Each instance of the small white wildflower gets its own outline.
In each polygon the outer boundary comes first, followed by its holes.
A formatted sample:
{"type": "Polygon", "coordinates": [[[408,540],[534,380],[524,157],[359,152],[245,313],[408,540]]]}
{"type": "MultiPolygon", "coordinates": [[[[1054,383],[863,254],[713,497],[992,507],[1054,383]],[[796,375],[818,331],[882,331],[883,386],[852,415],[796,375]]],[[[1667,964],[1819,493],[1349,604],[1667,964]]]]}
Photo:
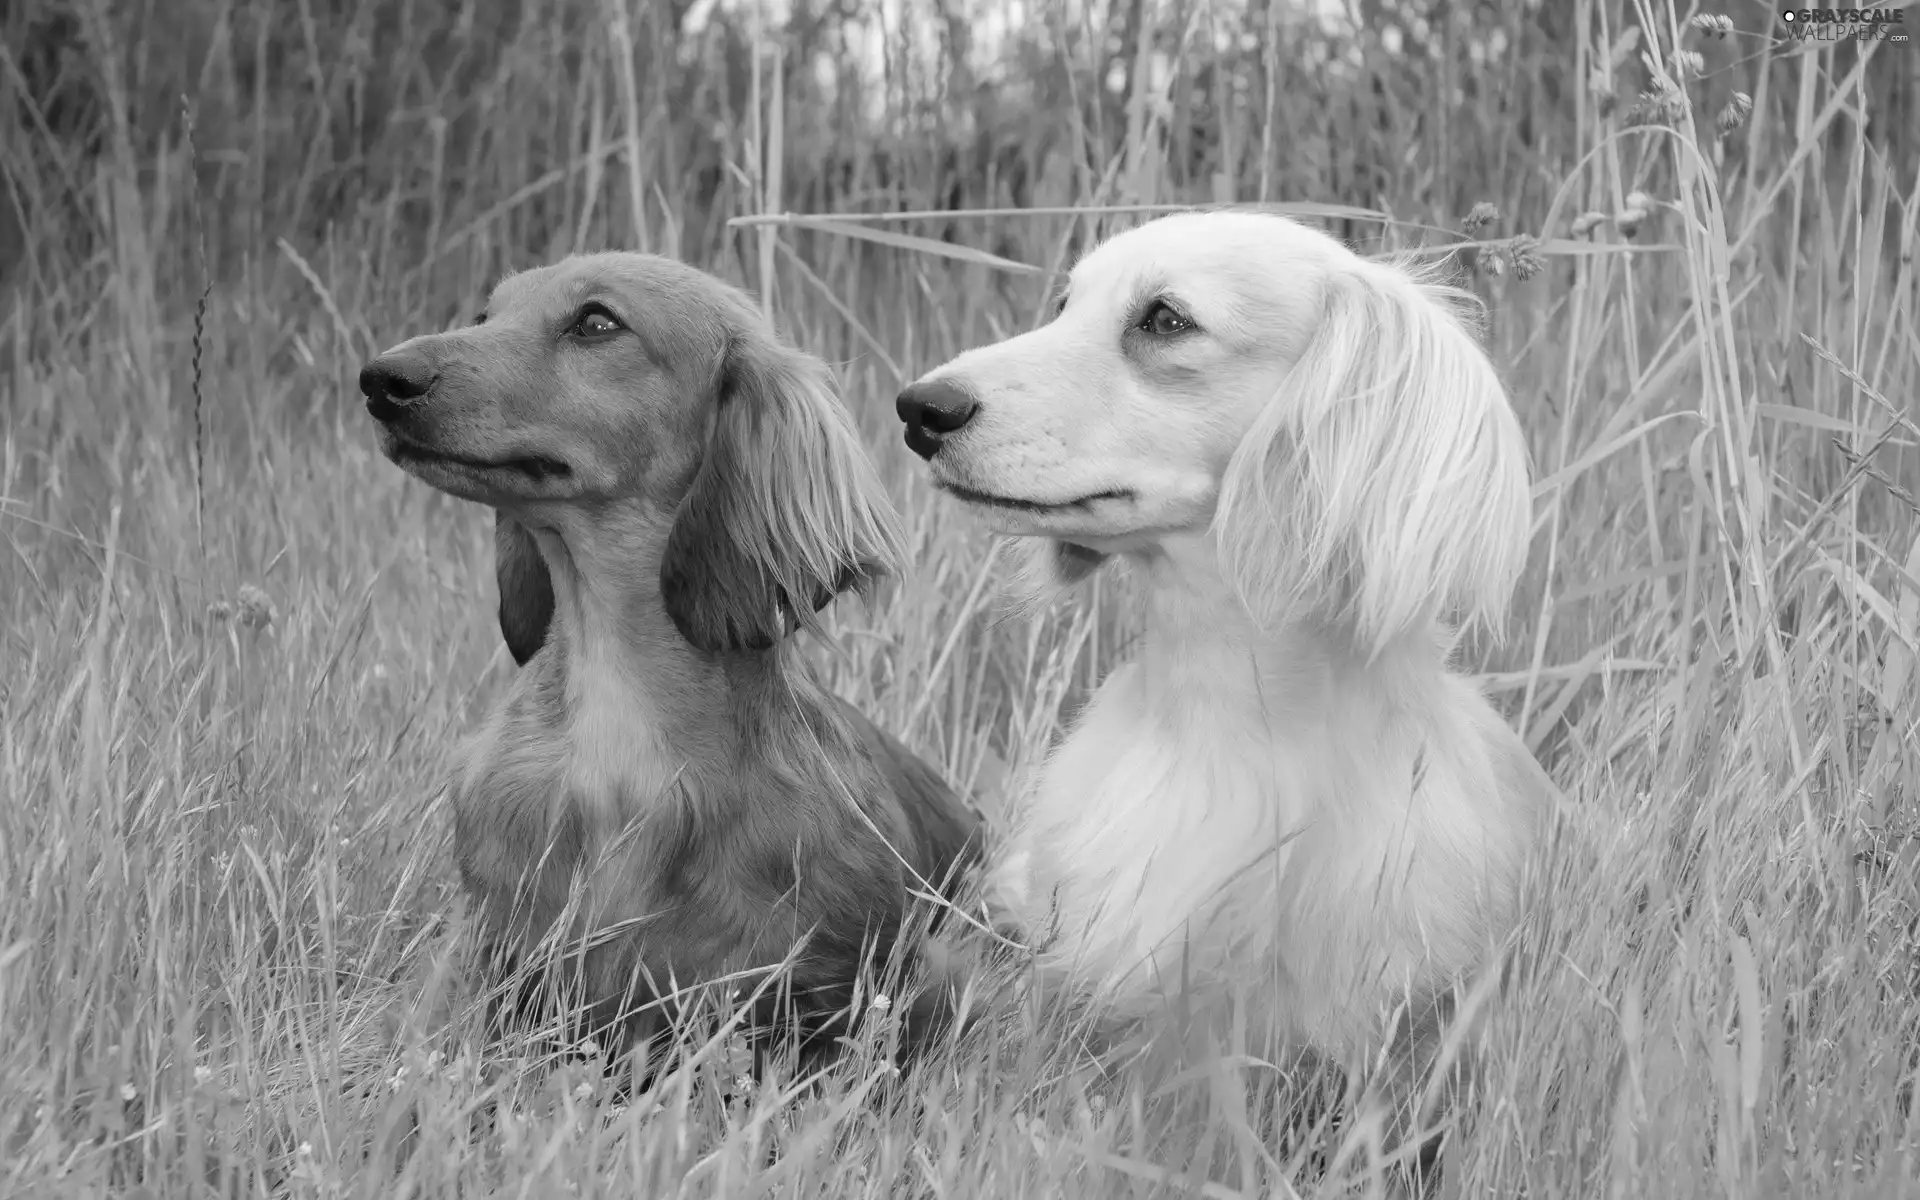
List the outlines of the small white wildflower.
{"type": "Polygon", "coordinates": [[[889,1011],[892,1006],[891,998],[882,993],[877,993],[872,997],[871,1005],[874,1009],[883,1012],[889,1011]]]}
{"type": "Polygon", "coordinates": [[[1622,210],[1614,216],[1615,223],[1622,233],[1631,236],[1636,232],[1639,226],[1651,213],[1653,202],[1645,192],[1636,190],[1627,196],[1622,210]]]}
{"type": "Polygon", "coordinates": [[[409,1070],[405,1064],[400,1064],[388,1080],[389,1091],[397,1093],[403,1086],[409,1070]]]}
{"type": "Polygon", "coordinates": [[[1682,77],[1697,77],[1705,74],[1705,60],[1703,55],[1696,51],[1682,49],[1674,52],[1675,73],[1682,77]]]}
{"type": "Polygon", "coordinates": [[[196,1084],[204,1085],[211,1081],[213,1076],[213,1072],[211,1068],[203,1065],[195,1067],[194,1072],[194,1077],[196,1084]]]}
{"type": "Polygon", "coordinates": [[[582,1042],[580,1046],[580,1052],[590,1058],[596,1058],[601,1056],[602,1050],[596,1040],[590,1038],[582,1042]]]}
{"type": "Polygon", "coordinates": [[[590,1099],[594,1091],[593,1085],[589,1082],[583,1081],[573,1089],[573,1097],[577,1100],[584,1101],[590,1099]]]}
{"type": "Polygon", "coordinates": [[[120,1094],[123,1101],[131,1102],[138,1098],[138,1090],[132,1083],[124,1083],[120,1089],[120,1094]]]}
{"type": "Polygon", "coordinates": [[[310,1157],[312,1153],[312,1148],[310,1142],[303,1141],[298,1147],[296,1152],[299,1157],[310,1157]]]}
{"type": "Polygon", "coordinates": [[[277,616],[275,608],[269,596],[261,588],[247,583],[238,589],[238,608],[234,617],[242,626],[252,629],[264,629],[273,624],[277,616]]]}

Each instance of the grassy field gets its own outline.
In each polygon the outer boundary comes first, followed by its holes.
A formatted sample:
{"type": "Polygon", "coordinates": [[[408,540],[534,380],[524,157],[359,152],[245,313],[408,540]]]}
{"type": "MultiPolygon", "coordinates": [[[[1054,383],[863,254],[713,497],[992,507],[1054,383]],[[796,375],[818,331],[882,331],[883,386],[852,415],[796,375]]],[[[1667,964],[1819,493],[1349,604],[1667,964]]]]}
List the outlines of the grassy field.
{"type": "MultiPolygon", "coordinates": [[[[1446,245],[1481,293],[1536,463],[1538,536],[1509,639],[1468,654],[1570,798],[1523,931],[1530,971],[1490,1017],[1478,1089],[1456,1110],[1445,1188],[1468,1197],[1885,1196],[1920,1193],[1913,1087],[1920,1030],[1914,649],[1920,633],[1920,548],[1913,519],[1918,46],[1790,42],[1772,7],[1744,3],[1704,21],[1664,0],[1498,6],[1371,0],[1329,35],[1282,5],[1119,3],[1107,28],[1040,7],[998,47],[993,23],[922,0],[862,16],[797,3],[784,31],[686,3],[421,6],[405,0],[39,0],[0,17],[0,1184],[5,1196],[1039,1196],[1368,1194],[1380,1180],[1338,1131],[1213,1079],[1174,1095],[1085,1071],[1070,1040],[1036,1036],[965,1047],[901,1082],[859,1054],[814,1088],[734,1091],[728,1043],[631,1105],[593,1070],[403,1025],[453,893],[438,767],[511,669],[494,626],[489,515],[413,484],[378,456],[352,378],[377,349],[468,316],[497,274],[587,247],[674,253],[760,291],[792,338],[831,360],[914,533],[917,569],[871,613],[843,605],[827,677],[993,807],[1127,641],[1114,594],[1027,620],[996,606],[994,546],[926,488],[891,419],[898,386],[956,351],[1030,326],[1059,264],[1146,205],[1253,199],[1291,204],[1370,250],[1446,245]],[[811,225],[734,217],[1016,207],[1079,210],[811,225]],[[862,76],[848,46],[881,53],[862,76]]],[[[1250,1063],[1231,1072],[1286,1099],[1312,1084],[1250,1063]]]]}

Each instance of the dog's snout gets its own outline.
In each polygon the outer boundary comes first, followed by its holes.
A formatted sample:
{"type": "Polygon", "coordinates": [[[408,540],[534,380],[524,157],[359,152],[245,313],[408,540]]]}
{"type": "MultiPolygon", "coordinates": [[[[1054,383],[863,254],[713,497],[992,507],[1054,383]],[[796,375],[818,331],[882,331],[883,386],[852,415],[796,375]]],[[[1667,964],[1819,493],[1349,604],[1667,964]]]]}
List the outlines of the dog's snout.
{"type": "Polygon", "coordinates": [[[980,409],[980,402],[963,387],[947,381],[936,380],[917,382],[907,387],[896,400],[896,412],[905,425],[905,443],[923,459],[932,459],[946,438],[964,428],[980,409]]]}
{"type": "Polygon", "coordinates": [[[359,374],[359,387],[366,400],[367,411],[377,420],[390,421],[401,415],[409,405],[429,392],[439,377],[431,364],[422,357],[403,354],[388,354],[370,361],[359,374]]]}

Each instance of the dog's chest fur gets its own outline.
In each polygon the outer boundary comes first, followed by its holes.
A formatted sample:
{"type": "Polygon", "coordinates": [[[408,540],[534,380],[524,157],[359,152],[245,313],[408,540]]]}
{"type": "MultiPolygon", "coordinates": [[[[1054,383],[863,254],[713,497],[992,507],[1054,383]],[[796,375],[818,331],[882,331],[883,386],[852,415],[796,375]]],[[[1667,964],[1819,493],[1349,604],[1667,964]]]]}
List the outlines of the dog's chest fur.
{"type": "MultiPolygon", "coordinates": [[[[585,1000],[607,1013],[677,979],[680,987],[778,963],[804,938],[806,950],[792,970],[793,990],[824,1010],[842,1008],[865,952],[884,960],[899,925],[905,895],[899,862],[890,846],[918,859],[921,840],[883,794],[884,784],[870,753],[822,692],[770,661],[642,678],[616,660],[601,662],[549,647],[520,671],[511,692],[473,742],[454,789],[456,856],[487,942],[521,956],[551,934],[594,942],[583,959],[585,1000]]],[[[646,1017],[637,1030],[657,1029],[656,1017],[646,1017]]]]}
{"type": "Polygon", "coordinates": [[[1311,641],[1275,646],[1212,616],[1152,629],[1135,660],[1113,671],[1038,777],[996,888],[1042,945],[1040,969],[1090,984],[1124,1015],[1146,1016],[1186,982],[1197,997],[1239,989],[1302,1036],[1329,1045],[1355,1044],[1370,1033],[1377,1000],[1477,959],[1485,904],[1511,905],[1511,881],[1470,870],[1471,862],[1508,866],[1522,842],[1469,798],[1469,789],[1503,787],[1480,745],[1505,727],[1465,681],[1440,676],[1439,693],[1413,709],[1387,706],[1368,690],[1341,686],[1340,664],[1314,656],[1311,641]]]}
{"type": "Polygon", "coordinates": [[[464,880],[492,929],[539,936],[558,914],[575,879],[592,870],[589,854],[604,853],[608,841],[622,837],[630,854],[649,841],[649,824],[658,825],[684,768],[662,736],[661,724],[645,692],[631,684],[614,664],[582,663],[570,673],[564,656],[544,652],[520,671],[509,694],[471,744],[454,795],[456,845],[464,880]]]}

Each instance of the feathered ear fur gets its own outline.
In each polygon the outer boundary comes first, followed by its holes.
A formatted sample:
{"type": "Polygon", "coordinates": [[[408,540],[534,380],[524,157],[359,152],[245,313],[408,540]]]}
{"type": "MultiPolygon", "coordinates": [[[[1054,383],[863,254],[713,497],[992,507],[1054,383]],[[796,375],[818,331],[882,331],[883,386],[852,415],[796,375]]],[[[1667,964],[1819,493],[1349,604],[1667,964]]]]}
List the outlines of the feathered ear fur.
{"type": "Polygon", "coordinates": [[[1497,633],[1528,551],[1531,508],[1525,440],[1496,371],[1461,312],[1474,298],[1414,270],[1355,259],[1327,277],[1319,327],[1282,386],[1246,435],[1225,472],[1214,525],[1225,569],[1255,614],[1267,619],[1303,610],[1351,619],[1359,642],[1371,653],[1410,628],[1450,610],[1497,633]]]}
{"type": "Polygon", "coordinates": [[[706,454],[669,535],[661,568],[661,587],[666,609],[687,641],[708,651],[766,648],[799,624],[813,624],[814,614],[844,590],[858,589],[896,568],[904,556],[900,526],[823,362],[758,332],[737,337],[722,367],[714,421],[706,454]]]}
{"type": "Polygon", "coordinates": [[[553,616],[555,601],[550,577],[533,536],[515,520],[496,510],[496,574],[499,592],[498,620],[503,638],[517,665],[523,666],[543,647],[553,616]]]}

